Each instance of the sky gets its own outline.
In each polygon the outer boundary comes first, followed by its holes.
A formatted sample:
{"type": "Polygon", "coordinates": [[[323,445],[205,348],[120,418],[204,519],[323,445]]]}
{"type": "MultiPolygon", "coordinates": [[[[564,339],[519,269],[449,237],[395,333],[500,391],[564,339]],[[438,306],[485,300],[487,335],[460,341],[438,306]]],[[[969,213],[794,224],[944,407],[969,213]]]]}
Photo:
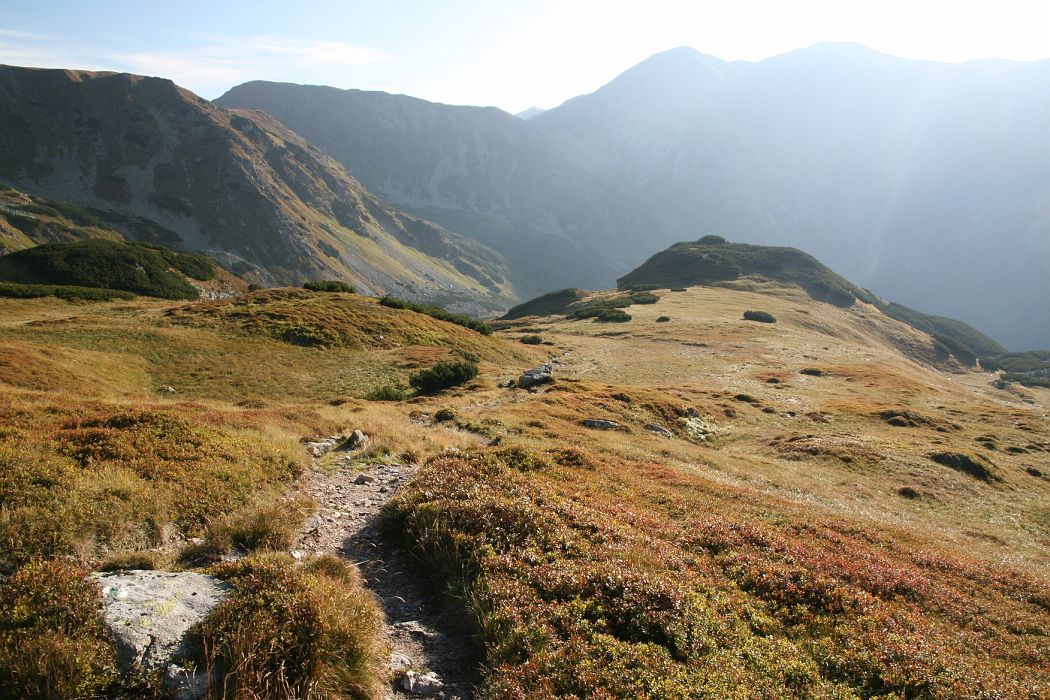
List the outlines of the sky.
{"type": "Polygon", "coordinates": [[[445,103],[496,106],[514,113],[531,106],[551,108],[576,95],[592,92],[631,66],[660,51],[686,45],[725,60],[756,61],[824,41],[854,41],[895,56],[950,62],[990,58],[1024,61],[1050,59],[1050,0],[881,0],[873,2],[857,0],[648,0],[644,2],[620,0],[302,0],[226,0],[163,2],[150,0],[0,1],[0,64],[124,71],[166,77],[210,100],[237,84],[258,79],[388,91],[445,103]]]}

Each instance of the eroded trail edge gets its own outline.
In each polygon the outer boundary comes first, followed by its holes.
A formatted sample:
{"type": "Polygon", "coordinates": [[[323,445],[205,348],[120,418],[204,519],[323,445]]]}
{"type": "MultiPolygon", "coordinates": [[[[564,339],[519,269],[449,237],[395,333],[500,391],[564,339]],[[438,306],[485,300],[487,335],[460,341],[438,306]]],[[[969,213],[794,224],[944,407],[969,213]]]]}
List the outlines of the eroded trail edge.
{"type": "Polygon", "coordinates": [[[301,489],[318,504],[317,514],[308,519],[294,555],[334,554],[357,564],[367,588],[375,594],[387,618],[387,633],[391,646],[391,686],[387,697],[396,699],[426,697],[469,700],[476,677],[477,660],[469,641],[450,618],[440,590],[419,574],[419,565],[409,554],[383,539],[379,524],[381,507],[417,472],[418,466],[395,463],[371,463],[364,466],[348,455],[322,467],[317,461],[302,479],[301,489]]]}

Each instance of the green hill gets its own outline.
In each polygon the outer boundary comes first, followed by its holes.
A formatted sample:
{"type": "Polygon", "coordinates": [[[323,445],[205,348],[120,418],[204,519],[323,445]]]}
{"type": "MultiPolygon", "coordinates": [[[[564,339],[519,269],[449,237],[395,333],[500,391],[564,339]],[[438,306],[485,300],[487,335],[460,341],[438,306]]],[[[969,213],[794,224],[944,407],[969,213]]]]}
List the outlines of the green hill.
{"type": "Polygon", "coordinates": [[[215,277],[217,265],[202,255],[175,252],[161,246],[132,242],[90,239],[82,241],[42,245],[11,253],[0,259],[0,281],[25,285],[69,285],[89,288],[118,290],[167,299],[197,299],[200,292],[188,280],[208,281],[215,277]]]}
{"type": "Polygon", "coordinates": [[[745,275],[761,275],[802,287],[812,298],[844,307],[850,306],[858,299],[871,303],[875,301],[873,295],[857,287],[819,262],[816,258],[794,248],[731,243],[719,236],[705,236],[697,241],[678,243],[652,256],[643,264],[617,281],[619,288],[635,287],[641,285],[656,285],[662,287],[680,287],[734,280],[745,275]]]}

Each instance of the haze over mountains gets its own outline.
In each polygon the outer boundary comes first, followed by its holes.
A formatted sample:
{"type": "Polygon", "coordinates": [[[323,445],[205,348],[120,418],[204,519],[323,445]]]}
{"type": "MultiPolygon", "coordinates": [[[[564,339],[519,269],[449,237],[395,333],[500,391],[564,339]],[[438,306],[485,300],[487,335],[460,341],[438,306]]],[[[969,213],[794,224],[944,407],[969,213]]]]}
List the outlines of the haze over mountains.
{"type": "MultiPolygon", "coordinates": [[[[380,202],[333,160],[262,112],[222,110],[167,80],[122,74],[1,67],[0,72],[0,119],[5,133],[0,143],[0,181],[31,195],[90,208],[127,236],[206,252],[265,284],[287,284],[325,275],[345,279],[372,293],[391,292],[449,302],[468,299],[498,306],[513,296],[499,255],[431,223],[401,213],[380,202]]],[[[8,216],[25,218],[35,215],[4,210],[8,216]]]]}
{"type": "Polygon", "coordinates": [[[725,62],[684,47],[656,55],[594,92],[522,121],[491,109],[446,106],[397,95],[255,82],[232,89],[217,104],[264,109],[341,161],[354,176],[390,202],[480,240],[506,254],[528,292],[570,285],[601,287],[669,243],[714,232],[747,242],[795,245],[815,255],[853,281],[883,296],[932,312],[962,318],[1015,348],[1050,345],[1050,307],[1034,308],[1030,301],[1050,298],[1050,283],[1042,273],[1050,262],[1050,63],[974,62],[956,65],[897,59],[851,44],[823,44],[756,63],[725,62]]]}

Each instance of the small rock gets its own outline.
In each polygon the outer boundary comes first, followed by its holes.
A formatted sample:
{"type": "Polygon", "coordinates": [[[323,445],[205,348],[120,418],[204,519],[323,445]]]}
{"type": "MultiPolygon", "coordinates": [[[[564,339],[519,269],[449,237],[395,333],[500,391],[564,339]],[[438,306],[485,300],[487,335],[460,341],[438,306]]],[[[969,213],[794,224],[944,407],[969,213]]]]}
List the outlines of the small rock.
{"type": "Polygon", "coordinates": [[[410,694],[422,697],[428,697],[433,696],[440,692],[445,685],[433,672],[424,674],[409,670],[405,674],[401,680],[401,688],[410,694]]]}
{"type": "Polygon", "coordinates": [[[169,385],[162,387],[161,391],[164,393],[173,394],[177,393],[177,390],[172,386],[169,385]]]}
{"type": "Polygon", "coordinates": [[[664,437],[673,437],[673,433],[666,428],[657,424],[649,424],[645,426],[647,430],[656,434],[660,435],[664,437]]]}
{"type": "Polygon", "coordinates": [[[590,428],[605,430],[617,429],[621,427],[619,423],[613,421],[601,419],[584,419],[581,424],[590,428]]]}
{"type": "Polygon", "coordinates": [[[553,374],[553,365],[549,364],[545,364],[527,371],[520,376],[517,383],[518,387],[523,389],[527,389],[540,384],[551,383],[554,381],[553,374]]]}
{"type": "Polygon", "coordinates": [[[413,636],[425,638],[436,636],[436,633],[424,627],[420,622],[412,620],[396,623],[392,626],[395,631],[409,634],[413,636]]]}
{"type": "Polygon", "coordinates": [[[304,528],[306,532],[313,532],[319,529],[322,523],[321,518],[317,515],[312,515],[306,520],[304,524],[304,528]]]}
{"type": "Polygon", "coordinates": [[[382,486],[379,490],[380,493],[388,493],[390,489],[386,486],[382,486]]]}
{"type": "Polygon", "coordinates": [[[408,668],[412,665],[411,659],[406,655],[396,652],[392,652],[390,659],[390,669],[396,673],[408,668]]]}
{"type": "Polygon", "coordinates": [[[354,479],[354,484],[359,485],[365,485],[374,483],[377,479],[375,477],[369,474],[361,473],[354,479]]]}
{"type": "Polygon", "coordinates": [[[371,439],[359,429],[353,431],[350,436],[343,444],[342,449],[352,450],[360,448],[371,439]]]}

